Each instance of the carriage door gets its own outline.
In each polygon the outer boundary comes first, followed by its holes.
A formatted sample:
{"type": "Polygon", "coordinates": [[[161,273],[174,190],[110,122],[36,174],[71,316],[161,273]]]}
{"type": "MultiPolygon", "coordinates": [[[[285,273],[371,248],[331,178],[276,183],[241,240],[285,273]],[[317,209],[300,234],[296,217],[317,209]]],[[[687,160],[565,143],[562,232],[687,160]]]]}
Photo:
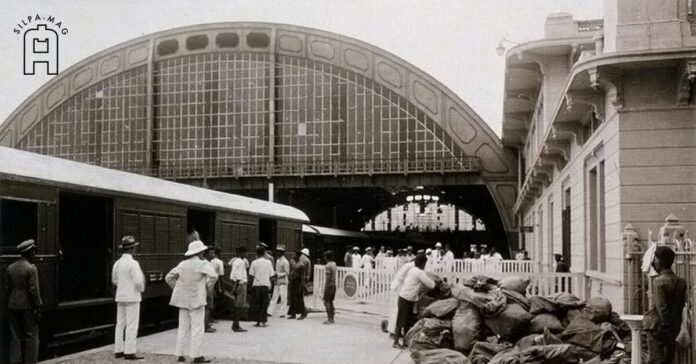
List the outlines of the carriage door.
{"type": "Polygon", "coordinates": [[[61,260],[59,267],[59,287],[60,301],[75,301],[88,299],[109,297],[111,290],[111,285],[109,280],[113,253],[113,201],[108,198],[61,192],[59,196],[59,236],[61,260]]]}
{"type": "Polygon", "coordinates": [[[276,243],[276,221],[267,219],[260,219],[259,224],[259,241],[266,243],[270,247],[275,249],[276,243]]]}
{"type": "Polygon", "coordinates": [[[201,241],[207,245],[216,245],[215,226],[215,212],[192,209],[187,209],[187,234],[191,234],[194,230],[197,231],[200,237],[201,241]]]}

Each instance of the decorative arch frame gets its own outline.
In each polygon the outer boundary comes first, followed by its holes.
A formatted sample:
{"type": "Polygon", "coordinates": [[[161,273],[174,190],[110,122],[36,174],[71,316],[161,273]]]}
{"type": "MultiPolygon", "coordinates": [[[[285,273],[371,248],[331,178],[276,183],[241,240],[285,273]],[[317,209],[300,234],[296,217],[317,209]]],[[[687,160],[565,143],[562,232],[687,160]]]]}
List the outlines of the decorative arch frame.
{"type": "Polygon", "coordinates": [[[144,141],[147,151],[145,166],[149,166],[152,146],[153,94],[153,72],[156,62],[188,55],[222,52],[238,52],[267,54],[272,63],[279,56],[297,57],[334,66],[375,81],[414,105],[445,132],[465,155],[480,159],[480,175],[492,196],[509,238],[516,229],[516,222],[511,213],[517,193],[517,162],[513,151],[504,147],[501,141],[490,128],[470,107],[443,84],[403,59],[372,45],[349,37],[310,28],[281,24],[246,22],[231,22],[195,25],[163,31],[130,40],[97,53],[74,65],[41,87],[16,109],[0,127],[0,145],[18,147],[23,138],[52,112],[73,98],[101,82],[139,69],[146,74],[146,100],[144,120],[148,135],[144,141]]]}

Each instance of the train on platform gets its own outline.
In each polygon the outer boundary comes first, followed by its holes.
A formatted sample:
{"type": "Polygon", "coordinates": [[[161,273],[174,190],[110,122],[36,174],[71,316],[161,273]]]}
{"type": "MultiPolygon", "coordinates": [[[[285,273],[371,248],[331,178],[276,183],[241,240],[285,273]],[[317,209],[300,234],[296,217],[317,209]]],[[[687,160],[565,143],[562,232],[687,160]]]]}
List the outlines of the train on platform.
{"type": "MultiPolygon", "coordinates": [[[[111,268],[118,256],[118,246],[123,235],[132,235],[141,243],[135,255],[145,274],[147,283],[141,306],[141,334],[176,323],[176,310],[168,305],[171,291],[164,281],[165,274],[182,259],[187,245],[187,235],[196,229],[204,243],[221,247],[223,262],[229,260],[239,246],[245,246],[253,256],[257,242],[262,241],[272,246],[283,242],[289,251],[302,248],[302,226],[309,222],[307,215],[293,207],[187,185],[8,148],[0,146],[0,279],[4,278],[5,268],[19,257],[14,246],[27,238],[35,239],[38,247],[35,263],[39,271],[43,313],[40,329],[40,357],[45,358],[64,354],[76,344],[107,343],[112,338],[115,319],[114,289],[111,283],[111,268]]],[[[6,317],[0,317],[2,329],[1,362],[7,362],[8,332],[6,317]]],[[[0,307],[1,316],[6,312],[5,307],[0,307]]]]}

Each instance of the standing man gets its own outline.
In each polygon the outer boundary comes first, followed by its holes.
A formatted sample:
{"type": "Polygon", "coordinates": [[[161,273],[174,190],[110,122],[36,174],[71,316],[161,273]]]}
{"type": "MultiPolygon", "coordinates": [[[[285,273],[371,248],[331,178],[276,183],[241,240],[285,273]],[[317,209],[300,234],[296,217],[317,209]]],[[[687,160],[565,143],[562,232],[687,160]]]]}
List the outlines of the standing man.
{"type": "Polygon", "coordinates": [[[141,298],[141,294],[145,288],[145,277],[138,262],[132,258],[139,243],[135,241],[133,236],[128,235],[122,238],[122,242],[119,246],[122,250],[122,255],[114,264],[112,271],[112,282],[116,287],[115,300],[117,304],[117,314],[115,330],[115,358],[123,357],[128,360],[140,360],[145,358],[136,354],[136,342],[139,324],[139,315],[141,298]],[[125,347],[124,344],[124,333],[125,335],[125,347]]]}
{"type": "Polygon", "coordinates": [[[336,289],[337,269],[336,264],[334,261],[334,254],[332,250],[327,250],[324,255],[326,261],[325,272],[325,282],[323,299],[327,314],[327,321],[322,323],[326,325],[335,323],[334,322],[335,309],[333,303],[335,297],[336,289]]]}
{"type": "Polygon", "coordinates": [[[222,279],[221,277],[225,275],[224,268],[224,262],[220,259],[221,255],[221,250],[219,246],[215,246],[209,251],[212,251],[210,261],[215,271],[218,276],[218,279],[215,284],[214,293],[213,307],[211,317],[211,322],[214,323],[216,322],[215,317],[216,311],[219,306],[218,304],[219,298],[222,293],[222,279]]]}
{"type": "Polygon", "coordinates": [[[399,338],[410,329],[410,323],[413,310],[415,304],[418,300],[419,293],[425,289],[430,289],[434,288],[436,284],[423,270],[428,259],[423,255],[418,255],[414,260],[414,267],[406,272],[406,277],[400,291],[398,301],[398,311],[395,331],[395,335],[393,347],[400,349],[404,348],[403,344],[399,343],[399,338]]]}
{"type": "Polygon", "coordinates": [[[263,242],[259,242],[257,246],[258,249],[258,247],[262,247],[266,250],[265,251],[264,257],[270,261],[272,266],[276,265],[275,264],[275,260],[273,256],[272,257],[272,252],[268,244],[267,244],[263,242]]]}
{"type": "Polygon", "coordinates": [[[287,312],[288,306],[288,278],[290,267],[288,260],[285,257],[285,253],[286,249],[284,245],[278,245],[276,248],[277,259],[276,260],[276,277],[277,277],[269,307],[267,312],[269,317],[270,316],[276,315],[278,299],[280,298],[280,318],[284,318],[287,312]]]}
{"type": "Polygon", "coordinates": [[[556,263],[556,267],[555,272],[561,273],[565,273],[569,272],[569,268],[561,254],[556,253],[554,256],[556,263]]]}
{"type": "Polygon", "coordinates": [[[275,273],[271,262],[266,256],[266,249],[259,245],[256,251],[258,257],[251,264],[249,274],[251,280],[252,292],[252,296],[254,311],[252,314],[256,321],[255,327],[267,327],[267,312],[269,304],[269,292],[271,285],[271,278],[275,273]]]}
{"type": "Polygon", "coordinates": [[[652,294],[652,306],[643,319],[643,328],[647,331],[648,349],[649,355],[648,364],[672,364],[676,350],[676,344],[675,340],[680,330],[682,314],[686,299],[686,284],[685,280],[675,275],[671,268],[675,258],[674,250],[666,246],[659,246],[655,251],[652,266],[659,275],[653,279],[652,294]]]}
{"type": "Polygon", "coordinates": [[[364,269],[373,269],[373,264],[374,258],[372,250],[372,248],[367,246],[365,254],[362,256],[361,261],[361,267],[364,269]]]}
{"type": "Polygon", "coordinates": [[[28,239],[15,247],[22,257],[7,267],[5,275],[4,290],[7,299],[8,317],[10,332],[10,363],[37,363],[39,341],[38,324],[40,320],[42,300],[41,301],[37,268],[33,263],[35,257],[36,245],[33,239],[28,239]]]}
{"type": "Polygon", "coordinates": [[[413,260],[415,257],[414,250],[412,246],[408,246],[406,250],[406,260],[407,262],[413,260]]]}
{"type": "MultiPolygon", "coordinates": [[[[216,332],[216,329],[212,327],[212,318],[215,302],[215,286],[219,283],[216,279],[215,285],[211,286],[207,287],[206,298],[205,316],[204,323],[205,321],[205,326],[204,333],[212,333],[216,332]]],[[[215,257],[215,253],[212,246],[208,246],[208,248],[204,254],[205,261],[207,261],[213,271],[215,271],[218,278],[219,279],[216,268],[212,261],[215,257]]]]}
{"type": "Polygon", "coordinates": [[[215,284],[217,275],[210,264],[203,258],[207,247],[202,241],[197,240],[190,243],[185,254],[186,259],[181,262],[166,275],[165,280],[173,290],[170,305],[179,308],[179,321],[175,354],[178,358],[178,362],[185,362],[184,354],[186,347],[190,345],[189,356],[193,358],[193,363],[207,363],[211,361],[200,355],[200,346],[203,338],[207,289],[215,284]]]}
{"type": "Polygon", "coordinates": [[[398,316],[398,300],[400,291],[409,270],[415,266],[415,263],[412,261],[407,263],[400,267],[396,274],[394,279],[391,283],[390,290],[391,288],[390,304],[389,302],[390,309],[390,313],[388,321],[387,331],[392,335],[396,335],[396,324],[398,316]]]}
{"type": "Polygon", "coordinates": [[[299,257],[301,253],[296,251],[291,254],[291,265],[289,277],[288,291],[289,293],[289,306],[287,319],[295,319],[297,314],[305,315],[306,309],[303,299],[304,291],[304,286],[303,282],[305,274],[304,273],[305,265],[301,263],[299,257]]]}
{"type": "Polygon", "coordinates": [[[524,253],[522,249],[520,249],[515,256],[515,260],[520,261],[524,260],[524,253]]]}
{"type": "MultiPolygon", "coordinates": [[[[306,285],[311,280],[312,267],[310,259],[310,254],[309,249],[305,248],[301,249],[300,261],[305,267],[304,277],[303,292],[303,296],[302,298],[304,302],[304,296],[307,292],[306,285]]],[[[307,306],[305,303],[304,308],[305,306],[304,313],[297,319],[305,319],[308,313],[307,306]]]]}
{"type": "Polygon", "coordinates": [[[344,258],[343,262],[345,267],[352,267],[352,254],[350,250],[347,250],[344,256],[344,258]]]}
{"type": "Polygon", "coordinates": [[[246,305],[247,291],[247,272],[246,257],[247,249],[244,247],[237,247],[236,252],[237,256],[232,258],[228,263],[231,267],[230,279],[232,283],[232,294],[234,298],[234,307],[232,331],[237,332],[247,332],[238,324],[241,317],[242,311],[246,305]]]}
{"type": "Polygon", "coordinates": [[[502,255],[499,253],[495,247],[491,247],[489,251],[489,260],[494,261],[502,261],[503,259],[502,255]]]}
{"type": "Polygon", "coordinates": [[[362,262],[362,258],[360,254],[360,250],[358,246],[354,246],[353,249],[353,253],[351,259],[352,264],[352,268],[358,269],[361,268],[362,262]]]}

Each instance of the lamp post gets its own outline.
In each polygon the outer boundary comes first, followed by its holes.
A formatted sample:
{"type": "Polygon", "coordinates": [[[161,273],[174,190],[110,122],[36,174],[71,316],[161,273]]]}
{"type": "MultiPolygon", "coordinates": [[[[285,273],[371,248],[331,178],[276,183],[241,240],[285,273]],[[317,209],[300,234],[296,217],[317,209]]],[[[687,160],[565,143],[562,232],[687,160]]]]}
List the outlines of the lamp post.
{"type": "Polygon", "coordinates": [[[505,36],[499,42],[498,46],[496,48],[496,52],[498,56],[501,56],[505,54],[506,48],[503,43],[505,43],[513,45],[519,45],[522,43],[508,40],[505,36]]]}

